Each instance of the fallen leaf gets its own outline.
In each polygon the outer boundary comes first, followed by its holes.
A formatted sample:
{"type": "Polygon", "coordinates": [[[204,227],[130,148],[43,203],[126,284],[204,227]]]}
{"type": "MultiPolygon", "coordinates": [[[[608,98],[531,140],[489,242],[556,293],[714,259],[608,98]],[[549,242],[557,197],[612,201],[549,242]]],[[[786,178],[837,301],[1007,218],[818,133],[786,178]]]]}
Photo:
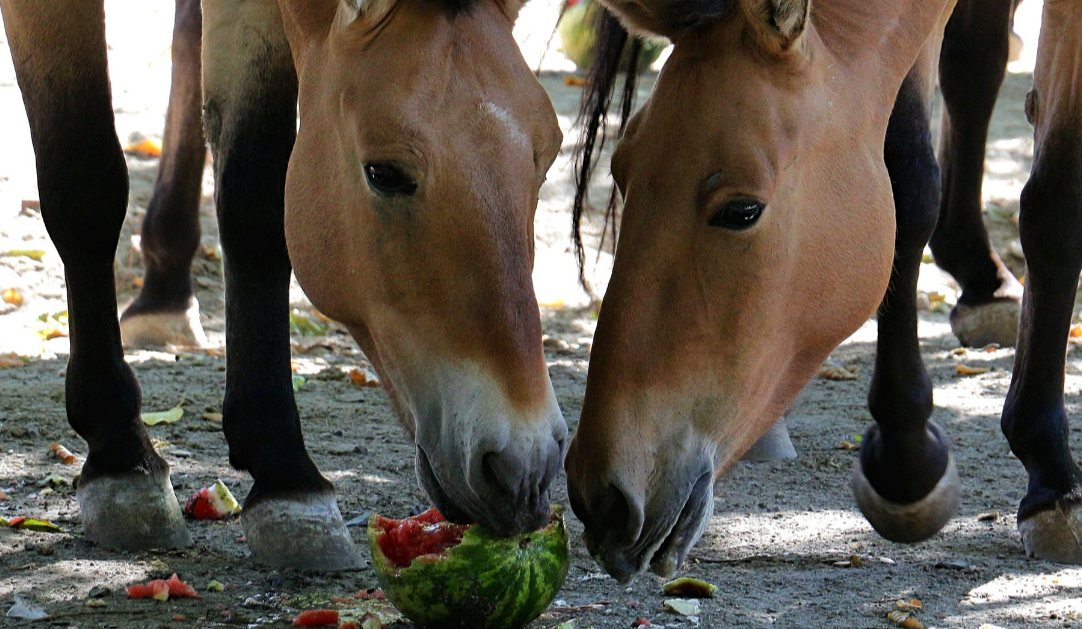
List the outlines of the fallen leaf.
{"type": "Polygon", "coordinates": [[[143,423],[149,426],[153,426],[165,423],[174,423],[182,418],[184,412],[181,406],[177,406],[167,411],[155,412],[146,412],[141,415],[143,423]]]}
{"type": "Polygon", "coordinates": [[[846,441],[842,441],[839,446],[841,449],[855,451],[860,449],[860,445],[852,443],[846,441]]]}
{"type": "Polygon", "coordinates": [[[41,261],[47,252],[43,250],[9,250],[4,252],[0,252],[0,257],[26,257],[36,261],[41,261]]]}
{"type": "Polygon", "coordinates": [[[7,354],[0,355],[0,369],[26,366],[27,362],[16,353],[9,353],[7,354]]]}
{"type": "Polygon", "coordinates": [[[207,420],[219,423],[223,422],[223,415],[220,413],[210,412],[206,412],[201,416],[207,420]]]}
{"type": "Polygon", "coordinates": [[[963,364],[958,364],[956,367],[956,373],[964,376],[977,375],[987,373],[992,370],[990,368],[982,367],[973,367],[963,364]]]}
{"type": "Polygon", "coordinates": [[[22,305],[23,301],[23,296],[19,291],[13,288],[8,288],[3,291],[0,296],[4,302],[16,306],[22,305]]]}
{"type": "Polygon", "coordinates": [[[587,83],[586,79],[582,77],[573,76],[569,75],[570,76],[565,76],[564,81],[565,85],[573,87],[584,87],[587,83]]]}
{"type": "Polygon", "coordinates": [[[830,363],[826,363],[820,367],[817,373],[817,378],[835,381],[849,381],[858,379],[857,373],[858,369],[856,366],[844,367],[830,363]]]}
{"type": "Polygon", "coordinates": [[[895,608],[900,611],[906,612],[923,611],[923,603],[918,599],[912,599],[910,600],[897,600],[895,604],[895,608]]]}

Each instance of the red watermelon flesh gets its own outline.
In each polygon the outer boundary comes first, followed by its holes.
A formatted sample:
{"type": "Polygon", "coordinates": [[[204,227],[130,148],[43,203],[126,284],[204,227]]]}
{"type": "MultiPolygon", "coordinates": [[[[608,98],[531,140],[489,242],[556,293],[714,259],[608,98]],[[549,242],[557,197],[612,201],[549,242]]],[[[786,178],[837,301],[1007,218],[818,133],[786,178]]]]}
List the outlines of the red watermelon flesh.
{"type": "Polygon", "coordinates": [[[434,560],[446,556],[447,550],[458,545],[469,525],[458,525],[447,521],[437,509],[431,509],[414,517],[396,520],[376,516],[377,526],[387,532],[379,541],[381,549],[388,559],[397,567],[408,567],[417,557],[429,557],[434,560]]]}

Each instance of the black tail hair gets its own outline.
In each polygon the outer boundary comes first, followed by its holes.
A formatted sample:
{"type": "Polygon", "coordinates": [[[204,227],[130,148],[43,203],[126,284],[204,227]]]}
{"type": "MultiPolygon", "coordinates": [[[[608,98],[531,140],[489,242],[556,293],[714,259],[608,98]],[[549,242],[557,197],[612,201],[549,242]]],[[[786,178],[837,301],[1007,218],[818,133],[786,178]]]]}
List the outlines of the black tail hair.
{"type": "MultiPolygon", "coordinates": [[[[643,41],[630,34],[613,14],[599,4],[594,29],[596,36],[591,67],[588,72],[582,103],[577,122],[580,127],[580,138],[575,150],[573,160],[576,185],[572,222],[574,248],[579,270],[579,283],[589,290],[585,277],[585,251],[583,246],[581,230],[583,213],[591,208],[588,196],[589,184],[606,141],[608,111],[611,106],[619,73],[623,66],[626,70],[620,105],[620,123],[617,138],[623,134],[633,109],[639,76],[643,69],[643,41]]],[[[605,220],[599,249],[603,249],[607,237],[611,237],[614,253],[616,245],[618,192],[613,183],[605,213],[605,220]]]]}

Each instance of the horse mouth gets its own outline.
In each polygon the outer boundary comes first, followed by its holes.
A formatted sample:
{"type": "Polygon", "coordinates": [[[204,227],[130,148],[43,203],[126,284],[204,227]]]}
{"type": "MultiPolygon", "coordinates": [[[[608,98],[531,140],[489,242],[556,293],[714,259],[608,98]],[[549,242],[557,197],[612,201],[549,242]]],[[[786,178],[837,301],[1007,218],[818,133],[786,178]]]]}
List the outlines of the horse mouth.
{"type": "Polygon", "coordinates": [[[461,509],[444,488],[436,475],[428,455],[422,447],[416,446],[416,472],[421,488],[427,495],[430,501],[443,515],[447,520],[457,524],[471,524],[476,521],[465,510],[461,509]]]}
{"type": "Polygon", "coordinates": [[[688,498],[670,531],[649,559],[650,571],[665,578],[671,577],[684,562],[690,550],[703,534],[713,511],[713,472],[707,472],[697,479],[688,498]]]}
{"type": "Polygon", "coordinates": [[[662,577],[671,577],[685,560],[690,550],[703,534],[713,510],[713,472],[707,471],[696,480],[679,511],[674,517],[661,514],[651,519],[655,522],[655,533],[645,535],[629,546],[618,547],[606,531],[595,532],[587,529],[585,539],[589,552],[607,572],[622,584],[628,583],[636,576],[648,570],[662,577]]]}

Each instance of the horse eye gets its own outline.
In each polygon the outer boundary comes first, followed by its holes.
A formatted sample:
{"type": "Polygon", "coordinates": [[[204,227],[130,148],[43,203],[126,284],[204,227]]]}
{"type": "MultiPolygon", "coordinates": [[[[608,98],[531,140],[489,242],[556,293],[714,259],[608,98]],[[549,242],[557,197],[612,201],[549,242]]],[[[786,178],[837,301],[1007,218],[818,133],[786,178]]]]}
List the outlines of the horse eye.
{"type": "Polygon", "coordinates": [[[757,223],[761,216],[765,207],[763,203],[755,199],[743,198],[730,201],[710,219],[709,225],[713,227],[720,227],[735,231],[739,231],[749,229],[757,223]]]}
{"type": "Polygon", "coordinates": [[[418,184],[407,175],[397,166],[387,163],[369,163],[364,166],[365,176],[370,187],[377,192],[386,195],[411,195],[417,190],[418,184]]]}

